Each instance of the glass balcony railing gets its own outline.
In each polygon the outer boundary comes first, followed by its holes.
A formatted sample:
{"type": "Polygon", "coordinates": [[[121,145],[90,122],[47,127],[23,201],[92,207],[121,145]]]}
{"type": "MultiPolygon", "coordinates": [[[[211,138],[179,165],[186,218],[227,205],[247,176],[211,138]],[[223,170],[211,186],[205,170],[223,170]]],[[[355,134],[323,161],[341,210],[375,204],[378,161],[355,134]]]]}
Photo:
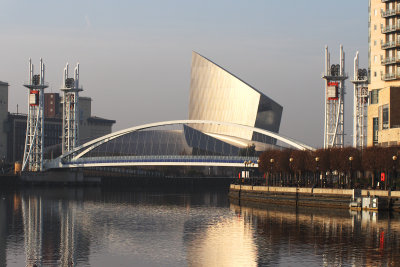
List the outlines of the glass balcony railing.
{"type": "Polygon", "coordinates": [[[387,9],[386,11],[382,11],[381,14],[383,18],[384,18],[397,15],[398,14],[400,14],[400,10],[398,9],[387,9]]]}
{"type": "Polygon", "coordinates": [[[382,33],[387,33],[395,31],[400,30],[400,24],[396,25],[388,25],[382,28],[382,33]]]}
{"type": "Polygon", "coordinates": [[[387,73],[383,75],[382,80],[387,81],[395,80],[400,79],[400,73],[387,73]]]}
{"type": "Polygon", "coordinates": [[[400,63],[400,57],[388,57],[383,59],[382,58],[381,63],[382,65],[386,65],[400,63]]]}
{"type": "Polygon", "coordinates": [[[396,41],[391,41],[384,43],[381,45],[381,49],[388,49],[393,48],[400,47],[400,40],[396,41]]]}

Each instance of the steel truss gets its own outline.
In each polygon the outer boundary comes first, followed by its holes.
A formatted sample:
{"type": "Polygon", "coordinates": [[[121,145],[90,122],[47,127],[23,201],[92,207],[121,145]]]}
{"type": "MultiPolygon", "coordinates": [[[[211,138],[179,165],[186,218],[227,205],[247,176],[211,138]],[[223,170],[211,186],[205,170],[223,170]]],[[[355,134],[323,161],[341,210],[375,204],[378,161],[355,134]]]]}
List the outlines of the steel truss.
{"type": "Polygon", "coordinates": [[[64,70],[63,79],[63,86],[60,91],[63,91],[63,121],[62,128],[63,126],[62,137],[62,152],[63,154],[72,150],[79,145],[79,92],[83,90],[79,86],[79,62],[76,66],[74,72],[74,78],[68,78],[68,69],[69,67],[68,62],[64,70]]]}
{"type": "Polygon", "coordinates": [[[366,69],[359,69],[359,54],[357,51],[354,61],[354,79],[351,81],[354,85],[354,94],[353,117],[353,146],[357,148],[362,149],[366,146],[367,142],[367,120],[368,98],[368,74],[366,69]]]}
{"type": "Polygon", "coordinates": [[[45,83],[45,66],[40,58],[40,74],[34,76],[34,66],[29,58],[29,81],[23,85],[29,89],[28,102],[28,108],[27,123],[25,143],[23,160],[22,171],[43,171],[43,157],[44,135],[44,89],[49,86],[45,83]]]}
{"type": "Polygon", "coordinates": [[[325,72],[322,78],[326,80],[325,87],[325,111],[324,134],[324,148],[340,147],[339,148],[344,147],[344,106],[345,84],[345,80],[348,78],[345,72],[345,55],[343,51],[343,47],[341,44],[340,49],[340,64],[336,64],[330,65],[330,54],[326,45],[325,50],[325,72]]]}

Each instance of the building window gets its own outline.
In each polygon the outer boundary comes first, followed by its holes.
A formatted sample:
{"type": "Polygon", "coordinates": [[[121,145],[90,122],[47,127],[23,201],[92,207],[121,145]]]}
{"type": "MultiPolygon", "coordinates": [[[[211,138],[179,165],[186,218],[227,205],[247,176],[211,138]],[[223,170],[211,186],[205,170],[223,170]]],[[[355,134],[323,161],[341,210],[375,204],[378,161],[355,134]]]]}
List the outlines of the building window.
{"type": "Polygon", "coordinates": [[[375,64],[377,61],[377,56],[375,54],[374,59],[375,64]]]}
{"type": "Polygon", "coordinates": [[[377,42],[378,41],[374,40],[374,46],[376,46],[377,42]]]}
{"type": "Polygon", "coordinates": [[[379,98],[379,90],[377,89],[370,91],[370,104],[378,104],[379,98]]]}
{"type": "Polygon", "coordinates": [[[384,105],[383,107],[382,105],[382,129],[389,129],[389,109],[388,105],[384,105]]]}
{"type": "Polygon", "coordinates": [[[377,72],[375,70],[374,75],[375,78],[377,76],[377,72]]]}
{"type": "Polygon", "coordinates": [[[377,16],[377,9],[374,9],[374,15],[377,16]]]}
{"type": "Polygon", "coordinates": [[[378,131],[379,127],[378,118],[373,118],[373,145],[377,145],[378,143],[378,131]]]}
{"type": "Polygon", "coordinates": [[[377,30],[377,26],[378,25],[374,24],[374,30],[377,30]]]}

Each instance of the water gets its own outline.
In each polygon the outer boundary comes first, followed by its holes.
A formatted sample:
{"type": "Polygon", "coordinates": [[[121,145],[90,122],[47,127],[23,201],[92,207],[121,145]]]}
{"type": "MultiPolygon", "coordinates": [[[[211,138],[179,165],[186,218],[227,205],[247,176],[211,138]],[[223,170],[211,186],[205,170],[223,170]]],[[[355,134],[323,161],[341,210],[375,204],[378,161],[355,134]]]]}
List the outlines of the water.
{"type": "Polygon", "coordinates": [[[93,188],[76,189],[68,188],[58,188],[36,189],[32,188],[13,191],[3,189],[0,193],[0,266],[83,266],[356,266],[398,266],[400,258],[400,217],[396,214],[361,213],[345,211],[297,209],[290,207],[267,206],[261,207],[239,206],[229,202],[226,191],[221,190],[192,192],[179,191],[147,192],[93,188]]]}

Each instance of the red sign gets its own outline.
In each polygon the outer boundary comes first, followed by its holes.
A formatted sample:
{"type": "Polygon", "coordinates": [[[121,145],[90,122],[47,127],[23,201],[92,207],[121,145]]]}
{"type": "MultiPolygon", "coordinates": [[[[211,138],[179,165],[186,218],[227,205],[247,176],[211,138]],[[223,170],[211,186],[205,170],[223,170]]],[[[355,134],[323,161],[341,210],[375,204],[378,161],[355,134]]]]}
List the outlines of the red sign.
{"type": "Polygon", "coordinates": [[[39,104],[39,91],[37,90],[31,90],[30,93],[29,98],[29,102],[30,106],[38,106],[39,104]]]}
{"type": "Polygon", "coordinates": [[[327,92],[326,90],[328,100],[338,100],[338,89],[339,83],[337,82],[328,82],[327,85],[327,92]]]}
{"type": "Polygon", "coordinates": [[[383,171],[381,174],[381,181],[384,182],[385,180],[385,174],[383,171]]]}

